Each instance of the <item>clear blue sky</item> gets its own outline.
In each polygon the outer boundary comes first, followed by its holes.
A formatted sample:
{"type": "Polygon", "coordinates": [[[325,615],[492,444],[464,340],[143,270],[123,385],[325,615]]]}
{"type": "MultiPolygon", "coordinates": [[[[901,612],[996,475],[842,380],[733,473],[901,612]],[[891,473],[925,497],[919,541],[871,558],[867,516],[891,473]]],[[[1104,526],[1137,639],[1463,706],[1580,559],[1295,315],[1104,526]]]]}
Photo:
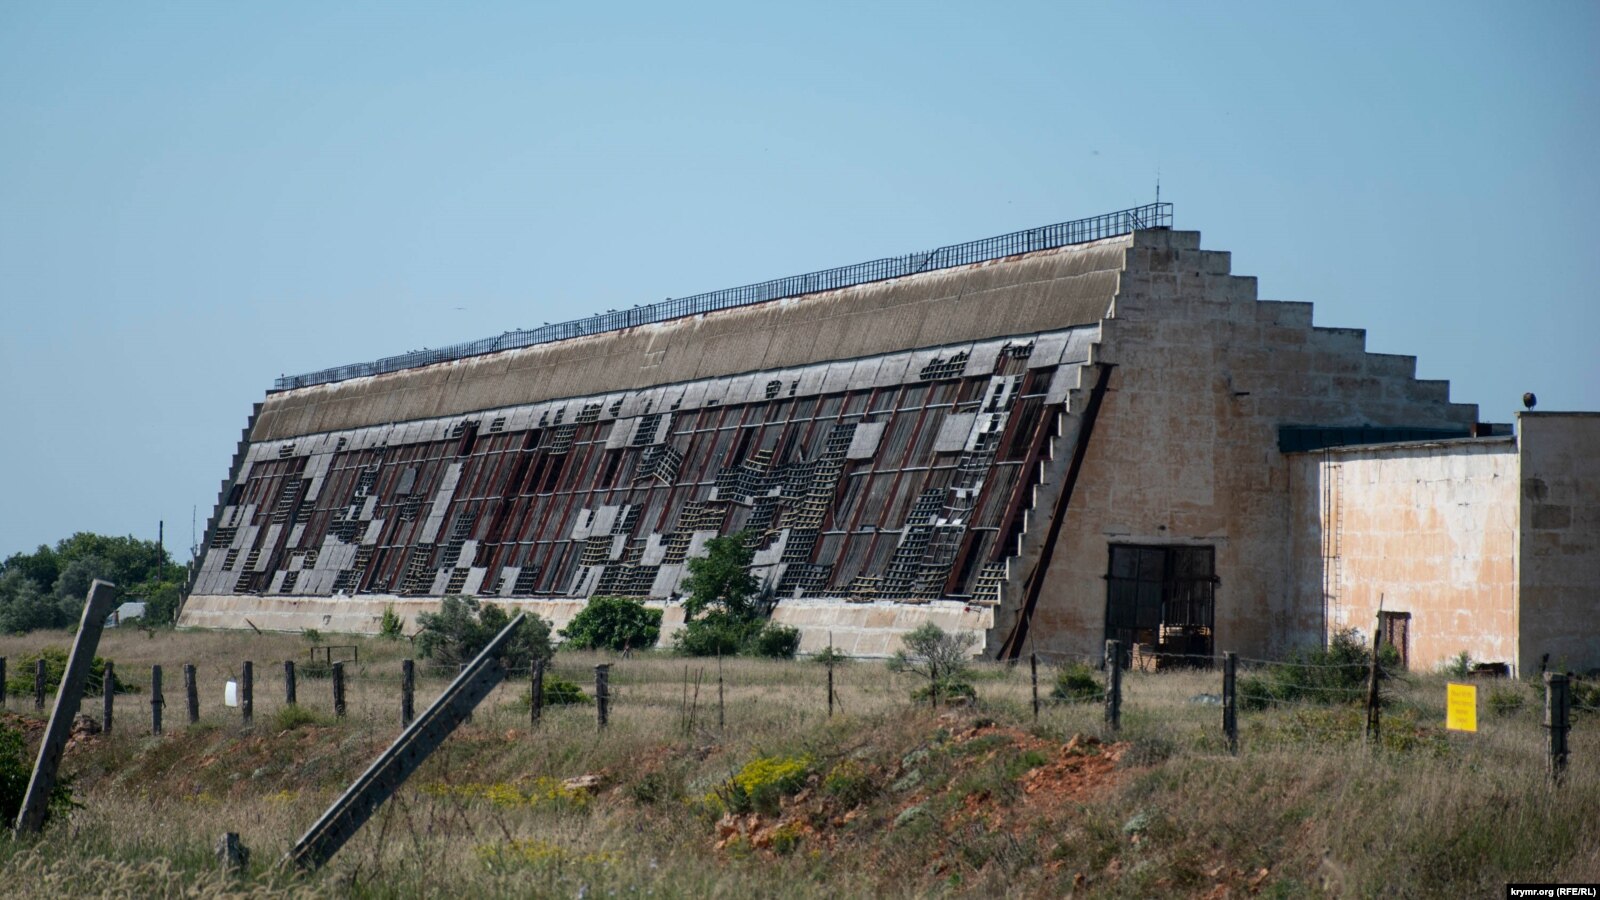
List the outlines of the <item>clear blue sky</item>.
{"type": "Polygon", "coordinates": [[[1484,419],[1509,421],[1525,389],[1538,392],[1541,409],[1600,408],[1600,259],[1593,222],[1600,205],[1600,3],[1477,3],[601,4],[49,3],[6,0],[0,21],[0,556],[83,530],[154,537],[158,519],[185,560],[195,507],[202,531],[242,425],[275,376],[495,334],[503,330],[1119,209],[1152,199],[1157,170],[1180,227],[1202,230],[1206,247],[1233,251],[1235,272],[1258,275],[1263,299],[1314,300],[1318,324],[1367,328],[1370,349],[1418,355],[1421,377],[1451,379],[1454,400],[1480,403],[1484,419]]]}

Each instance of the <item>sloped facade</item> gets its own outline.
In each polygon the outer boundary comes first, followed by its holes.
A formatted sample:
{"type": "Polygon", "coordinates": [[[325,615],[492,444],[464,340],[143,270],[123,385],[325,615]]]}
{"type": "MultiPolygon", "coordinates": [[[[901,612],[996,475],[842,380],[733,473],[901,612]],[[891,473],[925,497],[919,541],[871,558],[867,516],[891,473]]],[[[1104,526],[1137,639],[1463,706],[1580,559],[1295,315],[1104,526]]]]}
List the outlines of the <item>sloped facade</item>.
{"type": "Polygon", "coordinates": [[[413,368],[276,391],[257,408],[221,497],[182,621],[200,626],[372,630],[386,604],[410,616],[460,592],[530,608],[561,625],[592,594],[638,595],[665,607],[670,631],[685,565],[713,535],[745,532],[778,620],[800,626],[806,650],[833,643],[861,656],[892,653],[900,634],[926,620],[979,633],[990,656],[1041,650],[1094,654],[1108,635],[1179,651],[1224,647],[1265,654],[1320,637],[1326,625],[1321,598],[1299,598],[1291,567],[1290,466],[1278,443],[1284,426],[1373,426],[1467,434],[1477,409],[1450,402],[1446,383],[1415,380],[1413,358],[1366,353],[1361,331],[1313,327],[1309,304],[1257,301],[1255,279],[1230,274],[1228,253],[1200,250],[1199,234],[1159,228],[413,368]]]}

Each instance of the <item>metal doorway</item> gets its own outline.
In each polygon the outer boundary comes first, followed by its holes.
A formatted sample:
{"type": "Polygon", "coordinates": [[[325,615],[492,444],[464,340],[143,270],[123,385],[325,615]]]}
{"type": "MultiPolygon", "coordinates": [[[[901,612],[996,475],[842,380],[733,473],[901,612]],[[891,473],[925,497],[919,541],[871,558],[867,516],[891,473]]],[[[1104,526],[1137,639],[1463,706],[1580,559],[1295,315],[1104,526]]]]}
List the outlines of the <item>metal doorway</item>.
{"type": "Polygon", "coordinates": [[[1108,575],[1105,638],[1121,641],[1126,666],[1143,657],[1154,657],[1154,665],[1204,665],[1214,651],[1214,602],[1217,579],[1215,573],[1215,547],[1111,544],[1108,575]]]}

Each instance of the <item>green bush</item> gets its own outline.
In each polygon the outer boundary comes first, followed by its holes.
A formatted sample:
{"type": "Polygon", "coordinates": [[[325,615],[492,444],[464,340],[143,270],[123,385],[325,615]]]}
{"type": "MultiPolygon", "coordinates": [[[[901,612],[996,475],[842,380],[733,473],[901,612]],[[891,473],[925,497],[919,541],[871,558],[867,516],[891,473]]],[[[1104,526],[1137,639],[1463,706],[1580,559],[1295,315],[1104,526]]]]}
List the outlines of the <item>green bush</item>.
{"type": "Polygon", "coordinates": [[[940,701],[956,698],[975,698],[975,691],[970,683],[970,654],[978,638],[969,632],[946,632],[930,621],[902,636],[902,646],[888,663],[891,671],[911,673],[928,679],[928,684],[912,692],[913,700],[929,699],[935,707],[940,701]]]}
{"type": "MultiPolygon", "coordinates": [[[[0,722],[0,815],[7,824],[14,823],[21,809],[32,770],[32,762],[27,753],[25,737],[22,731],[0,722]]],[[[69,778],[59,776],[48,801],[46,819],[51,815],[64,813],[74,806],[69,778]]]]}
{"type": "Polygon", "coordinates": [[[794,627],[769,623],[755,634],[749,645],[749,650],[752,655],[769,658],[784,659],[792,659],[798,649],[801,637],[799,630],[794,627]]]}
{"type": "MultiPolygon", "coordinates": [[[[543,705],[547,707],[584,704],[590,704],[594,702],[577,683],[546,672],[543,681],[543,705]]],[[[531,708],[531,688],[521,693],[518,702],[519,706],[524,709],[531,708]]]]}
{"type": "MultiPolygon", "coordinates": [[[[1275,702],[1351,703],[1365,700],[1372,657],[1369,649],[1350,631],[1335,632],[1327,647],[1297,651],[1283,664],[1270,666],[1259,674],[1241,676],[1236,683],[1240,708],[1261,709],[1275,702]]],[[[1379,656],[1380,676],[1398,664],[1398,658],[1391,645],[1385,645],[1379,656]]]]}
{"type": "Polygon", "coordinates": [[[1105,695],[1104,688],[1097,673],[1085,663],[1075,662],[1059,668],[1050,696],[1055,699],[1068,702],[1087,703],[1103,702],[1105,695]]]}
{"type": "Polygon", "coordinates": [[[584,609],[578,613],[560,633],[564,639],[564,643],[578,649],[607,649],[617,651],[628,649],[647,649],[654,646],[658,638],[663,614],[661,610],[647,607],[641,600],[626,597],[598,596],[591,599],[584,609]]]}
{"type": "Polygon", "coordinates": [[[296,704],[281,707],[274,713],[272,719],[273,729],[279,732],[286,732],[295,730],[305,726],[333,724],[332,720],[325,715],[308,708],[296,704]]]}
{"type": "Polygon", "coordinates": [[[822,784],[823,791],[846,808],[852,808],[870,799],[878,792],[878,785],[869,770],[857,761],[847,758],[835,765],[828,773],[822,784]]]}
{"type": "Polygon", "coordinates": [[[795,793],[804,785],[812,766],[812,758],[808,756],[790,757],[775,756],[754,758],[714,793],[714,798],[727,812],[740,813],[758,812],[768,815],[776,815],[782,797],[795,793]]]}
{"type": "MultiPolygon", "coordinates": [[[[420,655],[446,667],[454,667],[470,661],[512,620],[500,607],[466,596],[447,596],[442,599],[439,612],[418,614],[417,650],[420,655]]],[[[553,656],[549,624],[537,616],[529,614],[507,644],[501,658],[508,669],[529,669],[536,660],[548,660],[553,656]]]]}
{"type": "Polygon", "coordinates": [[[1470,674],[1472,666],[1471,658],[1467,651],[1463,650],[1442,665],[1443,673],[1451,677],[1460,678],[1465,678],[1470,674]]]}
{"type": "Polygon", "coordinates": [[[764,623],[758,619],[747,620],[725,612],[715,611],[687,622],[684,628],[676,634],[674,644],[676,652],[690,656],[730,656],[738,654],[749,644],[753,636],[759,633],[764,623]]]}
{"type": "MultiPolygon", "coordinates": [[[[48,693],[54,692],[59,685],[68,663],[69,653],[66,649],[58,647],[46,647],[34,653],[24,654],[17,662],[17,668],[11,671],[6,683],[8,693],[30,697],[33,693],[36,662],[40,657],[46,661],[45,688],[48,693]]],[[[84,690],[86,695],[99,695],[103,690],[103,683],[106,660],[97,656],[92,661],[84,690]]],[[[116,693],[132,693],[134,688],[117,675],[113,686],[116,693]]]]}
{"type": "Polygon", "coordinates": [[[384,609],[379,625],[379,637],[389,640],[397,640],[403,637],[403,621],[392,604],[387,604],[384,609]]]}
{"type": "Polygon", "coordinates": [[[1494,686],[1489,689],[1486,699],[1486,706],[1492,714],[1502,716],[1514,714],[1524,706],[1527,699],[1524,692],[1513,685],[1509,687],[1494,686]]]}
{"type": "Polygon", "coordinates": [[[837,665],[847,663],[851,660],[850,656],[830,646],[812,655],[811,659],[815,662],[825,665],[837,665]]]}

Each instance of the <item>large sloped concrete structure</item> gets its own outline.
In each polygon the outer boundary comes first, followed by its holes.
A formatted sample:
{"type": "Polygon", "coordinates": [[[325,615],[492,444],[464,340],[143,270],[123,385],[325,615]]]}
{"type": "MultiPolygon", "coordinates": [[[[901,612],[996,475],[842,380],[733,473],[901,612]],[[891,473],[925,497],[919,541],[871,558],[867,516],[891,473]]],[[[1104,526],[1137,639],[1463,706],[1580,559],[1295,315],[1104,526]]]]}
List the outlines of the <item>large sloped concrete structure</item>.
{"type": "Polygon", "coordinates": [[[458,592],[529,608],[561,625],[593,595],[626,594],[664,605],[669,626],[682,620],[675,600],[689,560],[715,535],[744,531],[777,620],[800,627],[806,650],[832,642],[860,656],[892,653],[901,633],[925,621],[979,633],[990,656],[1038,649],[1093,654],[1108,635],[1173,651],[1274,653],[1321,637],[1330,624],[1323,596],[1302,597],[1290,488],[1293,450],[1356,442],[1457,438],[1480,432],[1475,407],[1451,402],[1446,382],[1416,380],[1413,357],[1366,353],[1361,330],[1314,327],[1309,303],[1258,301],[1255,279],[1231,273],[1229,253],[1201,249],[1200,234],[1170,229],[1170,205],[1161,205],[730,291],[453,348],[285,379],[256,407],[219,500],[181,621],[204,626],[371,631],[388,604],[409,617],[458,592]]]}

